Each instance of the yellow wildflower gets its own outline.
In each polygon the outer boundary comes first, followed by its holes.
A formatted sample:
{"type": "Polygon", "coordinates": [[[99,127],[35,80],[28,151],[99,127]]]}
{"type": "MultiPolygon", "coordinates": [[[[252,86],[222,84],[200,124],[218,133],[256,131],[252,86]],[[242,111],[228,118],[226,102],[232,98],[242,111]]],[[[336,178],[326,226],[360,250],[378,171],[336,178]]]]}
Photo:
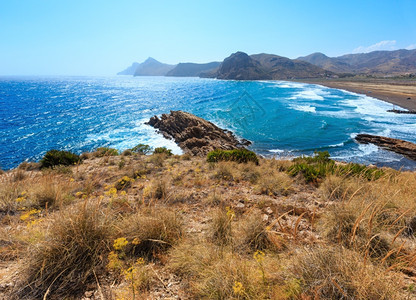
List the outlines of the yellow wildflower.
{"type": "Polygon", "coordinates": [[[16,200],[16,202],[21,202],[25,200],[25,198],[23,197],[18,197],[16,200]]]}
{"type": "Polygon", "coordinates": [[[109,189],[105,194],[111,196],[113,196],[117,194],[117,189],[113,187],[109,189]]]}
{"type": "Polygon", "coordinates": [[[244,289],[242,283],[238,281],[235,281],[233,288],[234,293],[237,295],[239,295],[243,293],[244,289]]]}
{"type": "Polygon", "coordinates": [[[145,263],[144,259],[141,257],[138,259],[137,259],[136,263],[140,265],[145,263]]]}
{"type": "Polygon", "coordinates": [[[114,240],[114,242],[113,246],[115,250],[123,250],[123,249],[128,243],[127,239],[123,237],[121,238],[117,238],[119,239],[114,240]]]}
{"type": "Polygon", "coordinates": [[[111,251],[108,256],[108,261],[107,268],[110,270],[117,271],[122,269],[123,265],[122,261],[120,260],[118,256],[115,252],[111,251]]]}
{"type": "Polygon", "coordinates": [[[37,209],[33,209],[20,216],[20,219],[23,221],[25,221],[31,218],[32,215],[37,214],[41,211],[37,209]]]}
{"type": "Polygon", "coordinates": [[[139,238],[138,239],[137,237],[133,239],[132,243],[133,245],[137,245],[141,243],[139,242],[141,242],[139,238]]]}
{"type": "Polygon", "coordinates": [[[230,207],[226,207],[227,212],[226,214],[229,218],[230,220],[234,218],[235,217],[235,213],[234,212],[230,207]]]}
{"type": "Polygon", "coordinates": [[[258,250],[253,254],[253,258],[257,261],[257,263],[261,264],[264,261],[265,253],[259,250],[258,250]]]}

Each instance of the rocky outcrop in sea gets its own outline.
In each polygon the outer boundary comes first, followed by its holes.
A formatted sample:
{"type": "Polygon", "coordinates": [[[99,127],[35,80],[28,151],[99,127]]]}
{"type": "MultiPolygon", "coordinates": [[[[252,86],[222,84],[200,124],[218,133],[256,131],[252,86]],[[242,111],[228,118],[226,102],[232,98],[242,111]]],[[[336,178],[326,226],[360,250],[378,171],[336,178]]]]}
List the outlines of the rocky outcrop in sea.
{"type": "Polygon", "coordinates": [[[213,150],[217,149],[230,150],[240,148],[244,148],[252,143],[248,141],[238,139],[232,132],[220,128],[214,124],[201,118],[189,113],[181,111],[171,111],[170,114],[163,114],[160,118],[157,116],[152,117],[146,124],[147,124],[159,130],[159,132],[163,134],[165,138],[172,139],[176,142],[183,151],[193,155],[202,156],[213,150]]]}
{"type": "Polygon", "coordinates": [[[364,144],[370,144],[368,143],[374,144],[382,148],[402,155],[412,160],[416,160],[416,144],[406,141],[399,139],[390,138],[386,137],[367,134],[358,134],[355,138],[359,143],[364,144]]]}

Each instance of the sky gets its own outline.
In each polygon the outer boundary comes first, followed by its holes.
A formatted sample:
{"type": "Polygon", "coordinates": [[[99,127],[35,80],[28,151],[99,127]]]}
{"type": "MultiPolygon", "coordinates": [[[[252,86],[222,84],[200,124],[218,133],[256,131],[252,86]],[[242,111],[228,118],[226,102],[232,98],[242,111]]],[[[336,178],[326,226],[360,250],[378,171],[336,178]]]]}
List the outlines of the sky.
{"type": "Polygon", "coordinates": [[[262,53],[271,53],[293,58],[319,52],[330,56],[379,50],[416,49],[416,0],[276,0],[272,1],[264,0],[251,1],[237,0],[149,1],[133,0],[101,1],[91,0],[0,0],[0,75],[113,75],[129,66],[133,62],[141,62],[150,56],[164,63],[221,61],[235,51],[243,51],[249,54],[262,53]]]}

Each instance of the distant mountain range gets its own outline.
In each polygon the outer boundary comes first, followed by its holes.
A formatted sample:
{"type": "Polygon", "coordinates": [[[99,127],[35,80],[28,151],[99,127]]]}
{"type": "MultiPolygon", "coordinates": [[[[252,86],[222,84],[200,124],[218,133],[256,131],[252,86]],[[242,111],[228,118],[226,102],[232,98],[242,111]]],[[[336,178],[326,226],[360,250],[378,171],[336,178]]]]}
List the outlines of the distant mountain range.
{"type": "Polygon", "coordinates": [[[141,63],[134,62],[131,66],[122,71],[116,74],[119,75],[134,75],[135,72],[137,68],[140,64],[141,63]]]}
{"type": "Polygon", "coordinates": [[[390,76],[408,74],[416,74],[416,50],[398,50],[394,51],[376,51],[368,53],[350,54],[331,58],[322,53],[316,53],[295,59],[291,59],[273,54],[259,54],[249,55],[243,52],[237,52],[224,59],[223,63],[213,62],[203,64],[193,63],[180,63],[176,65],[164,64],[150,57],[142,63],[134,63],[126,69],[118,73],[118,75],[151,76],[200,77],[239,80],[280,80],[303,79],[333,77],[359,74],[379,76],[390,76]]]}
{"type": "Polygon", "coordinates": [[[166,76],[185,77],[198,77],[202,74],[200,73],[208,72],[211,70],[217,69],[221,63],[219,62],[212,62],[203,64],[191,63],[180,63],[174,68],[167,73],[166,76]]]}
{"type": "Polygon", "coordinates": [[[416,50],[410,50],[400,49],[402,50],[388,51],[376,51],[368,53],[350,54],[337,57],[329,57],[322,53],[314,53],[304,57],[299,57],[298,59],[312,64],[335,73],[342,73],[361,74],[381,76],[390,75],[395,75],[410,74],[416,73],[416,50]]]}
{"type": "Polygon", "coordinates": [[[331,76],[333,73],[304,61],[295,60],[271,54],[256,54],[250,56],[243,52],[236,52],[224,60],[212,77],[220,79],[249,80],[265,80],[269,79],[274,80],[297,79],[302,78],[319,78],[331,76]]]}
{"type": "Polygon", "coordinates": [[[176,65],[171,65],[162,63],[150,57],[147,60],[142,63],[138,65],[134,73],[134,76],[164,76],[170,71],[176,67],[176,65]]]}

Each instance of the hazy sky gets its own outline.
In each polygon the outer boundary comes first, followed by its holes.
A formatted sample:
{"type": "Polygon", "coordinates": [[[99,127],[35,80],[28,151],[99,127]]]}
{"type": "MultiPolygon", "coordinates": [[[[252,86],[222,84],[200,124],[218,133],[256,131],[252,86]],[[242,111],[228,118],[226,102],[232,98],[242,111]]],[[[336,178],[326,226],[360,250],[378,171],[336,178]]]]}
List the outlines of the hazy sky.
{"type": "Polygon", "coordinates": [[[237,0],[152,1],[126,0],[111,1],[99,0],[0,0],[0,75],[111,75],[127,67],[134,61],[141,62],[150,56],[165,63],[219,61],[239,50],[251,54],[263,52],[276,54],[293,58],[319,51],[331,56],[384,49],[416,48],[416,0],[324,0],[247,1],[237,0]]]}

